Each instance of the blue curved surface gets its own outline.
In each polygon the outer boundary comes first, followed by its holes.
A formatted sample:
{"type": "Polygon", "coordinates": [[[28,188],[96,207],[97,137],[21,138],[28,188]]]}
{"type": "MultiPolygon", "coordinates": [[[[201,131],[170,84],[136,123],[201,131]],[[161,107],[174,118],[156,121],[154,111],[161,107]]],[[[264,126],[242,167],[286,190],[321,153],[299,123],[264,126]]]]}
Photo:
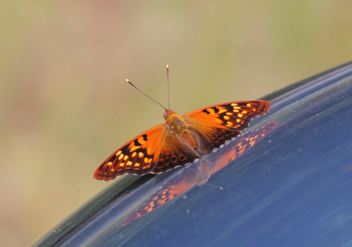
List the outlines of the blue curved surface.
{"type": "Polygon", "coordinates": [[[204,157],[200,162],[156,176],[149,175],[139,178],[135,176],[126,176],[120,181],[114,183],[62,222],[35,244],[35,246],[286,246],[352,246],[352,63],[348,63],[297,84],[288,89],[263,98],[270,101],[272,106],[267,114],[252,121],[249,128],[243,133],[242,140],[237,139],[221,149],[204,157]],[[256,136],[274,123],[274,126],[259,138],[256,136]],[[207,183],[223,187],[223,190],[210,186],[202,185],[207,183]],[[167,200],[161,200],[165,194],[167,200]]]}

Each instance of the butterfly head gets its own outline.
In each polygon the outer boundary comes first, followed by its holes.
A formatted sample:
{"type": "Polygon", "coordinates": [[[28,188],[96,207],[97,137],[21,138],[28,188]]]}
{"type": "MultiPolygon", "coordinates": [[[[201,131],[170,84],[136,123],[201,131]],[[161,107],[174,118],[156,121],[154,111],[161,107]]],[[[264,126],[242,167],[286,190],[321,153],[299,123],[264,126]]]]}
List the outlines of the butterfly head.
{"type": "Polygon", "coordinates": [[[166,109],[164,115],[163,116],[166,121],[171,115],[176,114],[176,113],[174,110],[170,110],[166,109]]]}

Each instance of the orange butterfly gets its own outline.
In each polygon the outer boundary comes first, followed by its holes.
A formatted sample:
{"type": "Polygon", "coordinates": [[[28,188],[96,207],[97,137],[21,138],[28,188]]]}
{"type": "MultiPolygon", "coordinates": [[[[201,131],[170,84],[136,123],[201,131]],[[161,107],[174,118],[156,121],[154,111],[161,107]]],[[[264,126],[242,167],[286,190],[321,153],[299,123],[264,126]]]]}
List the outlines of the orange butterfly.
{"type": "MultiPolygon", "coordinates": [[[[164,118],[167,122],[156,126],[142,133],[126,143],[110,155],[97,169],[94,174],[95,179],[108,181],[126,173],[141,175],[148,173],[161,173],[179,166],[184,166],[202,157],[197,151],[207,154],[220,147],[227,142],[241,134],[241,131],[247,128],[252,119],[267,112],[270,106],[270,102],[258,100],[256,101],[247,101],[231,102],[213,105],[190,112],[182,116],[177,115],[175,111],[165,108],[164,118]]],[[[128,80],[131,85],[141,91],[128,80]]]]}

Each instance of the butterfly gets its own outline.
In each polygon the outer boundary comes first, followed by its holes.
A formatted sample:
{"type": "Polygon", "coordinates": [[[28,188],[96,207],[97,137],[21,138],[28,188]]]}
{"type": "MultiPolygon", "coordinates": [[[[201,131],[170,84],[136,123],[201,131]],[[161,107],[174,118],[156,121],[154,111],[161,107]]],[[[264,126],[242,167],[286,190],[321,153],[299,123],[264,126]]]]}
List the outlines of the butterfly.
{"type": "Polygon", "coordinates": [[[278,125],[278,122],[270,122],[260,129],[252,132],[249,132],[237,138],[231,146],[229,145],[217,153],[214,158],[203,157],[199,163],[195,166],[190,166],[183,170],[179,173],[174,175],[153,194],[149,198],[142,206],[133,212],[126,218],[122,224],[123,226],[129,224],[153,211],[158,208],[177,198],[181,195],[185,193],[196,185],[201,186],[205,184],[209,180],[210,176],[225,167],[231,162],[247,151],[262,139],[278,125]]]}
{"type": "MultiPolygon", "coordinates": [[[[201,158],[200,153],[207,154],[220,147],[227,142],[241,134],[241,131],[248,127],[251,120],[256,117],[264,114],[269,110],[270,102],[260,100],[252,101],[247,101],[231,102],[209,106],[188,113],[181,116],[177,114],[174,110],[167,109],[144,93],[135,86],[127,79],[127,82],[148,97],[160,105],[165,109],[164,117],[165,123],[156,126],[142,133],[126,143],[110,155],[96,170],[93,177],[99,180],[108,181],[126,173],[138,175],[143,175],[149,173],[161,173],[179,166],[184,166],[201,158]]],[[[168,65],[166,68],[168,75],[168,65]]]]}
{"type": "Polygon", "coordinates": [[[258,100],[256,101],[247,101],[231,102],[209,106],[187,113],[181,116],[172,110],[165,109],[164,118],[167,121],[150,129],[137,136],[123,145],[110,155],[97,169],[94,174],[95,179],[108,181],[126,173],[141,175],[149,173],[161,173],[179,166],[184,166],[189,163],[193,162],[201,157],[197,150],[203,153],[207,154],[218,148],[226,142],[240,135],[243,130],[248,127],[251,120],[256,117],[265,114],[270,106],[270,102],[258,100]]]}

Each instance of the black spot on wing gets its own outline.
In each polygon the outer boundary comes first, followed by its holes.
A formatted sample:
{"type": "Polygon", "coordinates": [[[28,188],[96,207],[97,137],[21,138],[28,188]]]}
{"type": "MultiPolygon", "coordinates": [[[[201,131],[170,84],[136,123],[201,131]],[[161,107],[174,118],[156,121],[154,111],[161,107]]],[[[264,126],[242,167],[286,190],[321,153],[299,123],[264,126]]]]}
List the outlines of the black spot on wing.
{"type": "Polygon", "coordinates": [[[216,114],[220,111],[218,107],[212,107],[204,109],[202,111],[207,114],[216,113],[216,114]],[[209,110],[212,109],[213,111],[213,112],[209,110]]]}
{"type": "MultiPolygon", "coordinates": [[[[136,138],[134,141],[134,145],[136,146],[140,146],[143,145],[139,142],[139,138],[136,138]]],[[[140,137],[142,137],[144,142],[148,140],[147,135],[145,134],[140,137]]]]}
{"type": "Polygon", "coordinates": [[[202,111],[207,114],[209,114],[211,113],[207,110],[209,109],[203,109],[202,111]]]}
{"type": "Polygon", "coordinates": [[[134,146],[141,146],[142,145],[138,140],[138,138],[134,140],[134,146]]]}

